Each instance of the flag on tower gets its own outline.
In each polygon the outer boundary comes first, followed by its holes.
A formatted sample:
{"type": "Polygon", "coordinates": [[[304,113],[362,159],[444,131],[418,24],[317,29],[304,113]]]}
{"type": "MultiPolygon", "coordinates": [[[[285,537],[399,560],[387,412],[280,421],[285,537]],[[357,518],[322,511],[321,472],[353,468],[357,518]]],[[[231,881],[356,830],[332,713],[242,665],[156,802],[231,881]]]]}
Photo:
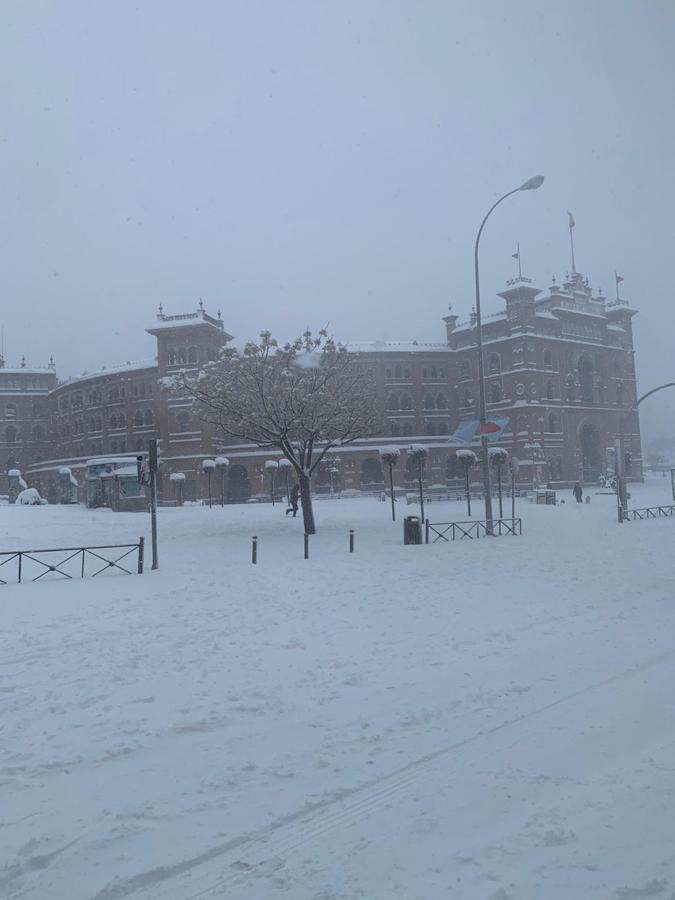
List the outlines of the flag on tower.
{"type": "Polygon", "coordinates": [[[569,223],[569,227],[571,228],[575,227],[575,221],[574,217],[572,213],[568,211],[569,223]]]}
{"type": "Polygon", "coordinates": [[[519,259],[519,252],[517,252],[512,254],[512,258],[517,259],[519,259]]]}
{"type": "Polygon", "coordinates": [[[616,284],[618,285],[624,281],[624,278],[621,276],[615,273],[616,284]]]}

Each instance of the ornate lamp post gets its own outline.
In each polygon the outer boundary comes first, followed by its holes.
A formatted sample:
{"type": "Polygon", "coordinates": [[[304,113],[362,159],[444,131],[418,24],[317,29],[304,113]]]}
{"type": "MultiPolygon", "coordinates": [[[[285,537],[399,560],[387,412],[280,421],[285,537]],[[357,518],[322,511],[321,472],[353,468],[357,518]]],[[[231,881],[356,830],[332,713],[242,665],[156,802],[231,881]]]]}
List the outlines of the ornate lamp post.
{"type": "Polygon", "coordinates": [[[477,457],[473,450],[466,449],[460,449],[456,451],[456,455],[459,459],[464,471],[468,517],[471,517],[471,507],[470,492],[469,471],[477,464],[477,457]]]}
{"type": "Polygon", "coordinates": [[[220,483],[221,503],[221,507],[224,507],[225,503],[225,479],[229,464],[229,459],[223,456],[219,456],[214,459],[216,469],[220,472],[220,483]]]}
{"type": "Polygon", "coordinates": [[[270,473],[270,490],[272,506],[275,506],[275,477],[279,467],[279,462],[275,460],[267,460],[265,463],[265,469],[270,473]]]}
{"type": "Polygon", "coordinates": [[[391,500],[392,520],[396,521],[395,510],[395,503],[393,481],[393,468],[397,465],[400,455],[400,449],[392,447],[380,449],[380,456],[383,463],[387,466],[389,471],[390,491],[391,500]]]}
{"type": "Polygon", "coordinates": [[[485,500],[485,507],[486,529],[487,533],[492,533],[492,505],[488,451],[488,440],[485,428],[487,420],[485,380],[483,353],[482,326],[480,299],[479,274],[479,243],[485,225],[489,217],[496,207],[506,199],[517,192],[537,189],[543,184],[544,176],[539,175],[531,178],[519,187],[508,192],[499,198],[489,209],[482,221],[477,234],[474,251],[476,328],[478,359],[479,394],[480,437],[482,450],[481,461],[485,500]]]}
{"type": "Polygon", "coordinates": [[[505,449],[497,447],[493,447],[489,448],[489,461],[495,466],[497,472],[498,488],[499,510],[499,517],[503,519],[502,496],[502,469],[508,458],[508,453],[505,449]]]}
{"type": "Polygon", "coordinates": [[[212,499],[211,482],[212,474],[216,467],[215,461],[211,459],[207,459],[202,461],[202,469],[205,474],[207,474],[208,482],[208,490],[209,508],[212,508],[212,499]]]}

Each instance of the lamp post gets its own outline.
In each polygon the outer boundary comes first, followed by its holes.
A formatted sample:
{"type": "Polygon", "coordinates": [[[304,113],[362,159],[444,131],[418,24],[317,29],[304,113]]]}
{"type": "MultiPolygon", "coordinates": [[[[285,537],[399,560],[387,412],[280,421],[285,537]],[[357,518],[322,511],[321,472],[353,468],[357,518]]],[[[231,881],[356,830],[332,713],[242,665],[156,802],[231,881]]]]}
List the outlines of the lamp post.
{"type": "Polygon", "coordinates": [[[229,465],[229,458],[222,456],[217,456],[214,460],[216,468],[220,473],[220,483],[221,503],[221,507],[224,507],[225,503],[225,478],[229,465]]]}
{"type": "Polygon", "coordinates": [[[544,180],[544,176],[539,175],[531,178],[520,186],[508,192],[499,198],[489,209],[482,221],[477,234],[474,251],[476,328],[478,359],[480,433],[481,447],[481,462],[485,500],[486,533],[492,533],[492,505],[488,451],[488,440],[485,428],[487,422],[485,380],[483,354],[482,325],[480,301],[479,270],[479,243],[485,225],[490,215],[499,204],[512,195],[520,191],[539,189],[544,180]]]}
{"type": "Polygon", "coordinates": [[[211,459],[205,459],[202,463],[202,470],[207,475],[208,481],[208,492],[209,508],[212,508],[212,499],[211,482],[212,474],[216,467],[215,461],[211,459]]]}
{"type": "Polygon", "coordinates": [[[265,469],[269,472],[270,478],[270,494],[272,506],[275,506],[275,477],[279,467],[279,462],[275,460],[267,460],[265,463],[265,469]]]}

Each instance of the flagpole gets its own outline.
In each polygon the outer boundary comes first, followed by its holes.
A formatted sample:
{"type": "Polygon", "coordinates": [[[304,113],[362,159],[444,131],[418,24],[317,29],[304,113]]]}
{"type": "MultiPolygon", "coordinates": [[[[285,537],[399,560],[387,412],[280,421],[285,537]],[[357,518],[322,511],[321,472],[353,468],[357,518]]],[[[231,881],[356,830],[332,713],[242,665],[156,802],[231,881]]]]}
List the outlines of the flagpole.
{"type": "Polygon", "coordinates": [[[570,220],[569,228],[570,236],[571,251],[572,265],[572,274],[576,273],[575,262],[574,250],[573,233],[573,228],[574,226],[570,220]]]}
{"type": "Polygon", "coordinates": [[[619,289],[619,281],[618,276],[616,270],[615,271],[615,280],[616,300],[618,304],[620,302],[619,289]]]}
{"type": "Polygon", "coordinates": [[[519,241],[517,244],[518,263],[519,275],[519,279],[522,278],[521,261],[520,248],[519,241]]]}

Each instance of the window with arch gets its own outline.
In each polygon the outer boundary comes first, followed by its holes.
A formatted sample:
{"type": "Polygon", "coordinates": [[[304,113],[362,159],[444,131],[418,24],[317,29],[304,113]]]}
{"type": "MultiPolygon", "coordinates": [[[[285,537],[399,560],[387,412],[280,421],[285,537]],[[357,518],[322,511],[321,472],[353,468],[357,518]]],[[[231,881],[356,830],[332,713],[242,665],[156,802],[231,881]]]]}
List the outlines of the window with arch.
{"type": "Polygon", "coordinates": [[[394,367],[394,378],[397,379],[401,379],[402,377],[402,368],[399,364],[394,367]]]}
{"type": "Polygon", "coordinates": [[[177,363],[181,365],[186,365],[188,356],[186,348],[179,348],[176,352],[177,363]]]}
{"type": "Polygon", "coordinates": [[[118,424],[120,428],[122,428],[126,427],[126,418],[125,414],[121,412],[119,415],[118,420],[118,424]]]}
{"type": "Polygon", "coordinates": [[[404,394],[401,400],[401,409],[407,411],[412,410],[412,399],[410,395],[404,394]]]}
{"type": "Polygon", "coordinates": [[[439,376],[437,376],[441,379],[444,379],[445,377],[445,368],[443,367],[439,367],[439,376]]]}
{"type": "Polygon", "coordinates": [[[110,416],[109,421],[109,428],[112,429],[116,429],[117,427],[117,417],[114,413],[110,416]]]}
{"type": "Polygon", "coordinates": [[[144,382],[140,384],[139,389],[140,397],[145,397],[146,391],[146,385],[144,382]]]}
{"type": "Polygon", "coordinates": [[[136,451],[142,451],[144,448],[144,442],[143,438],[137,438],[135,442],[135,447],[136,451]]]}
{"type": "Polygon", "coordinates": [[[432,366],[431,369],[431,379],[435,381],[438,377],[438,371],[436,366],[432,366]]]}
{"type": "Polygon", "coordinates": [[[449,434],[449,426],[447,421],[440,421],[437,426],[437,433],[440,435],[445,435],[449,434]]]}
{"type": "Polygon", "coordinates": [[[613,371],[615,376],[618,377],[621,375],[621,365],[619,360],[615,358],[613,365],[613,371]]]}
{"type": "Polygon", "coordinates": [[[426,367],[422,367],[422,379],[427,379],[428,377],[428,368],[426,367]]]}
{"type": "Polygon", "coordinates": [[[16,405],[13,403],[8,403],[5,408],[5,418],[10,419],[16,419],[16,405]]]}
{"type": "Polygon", "coordinates": [[[546,387],[546,395],[547,399],[554,399],[555,396],[554,385],[552,381],[548,381],[546,387]]]}
{"type": "Polygon", "coordinates": [[[169,348],[167,353],[168,361],[168,366],[172,366],[176,365],[176,353],[173,348],[169,348]]]}
{"type": "Polygon", "coordinates": [[[399,408],[399,401],[397,395],[391,394],[388,399],[387,408],[391,411],[397,411],[399,408]]]}
{"type": "Polygon", "coordinates": [[[435,424],[432,422],[427,422],[425,428],[426,434],[430,436],[432,436],[436,434],[435,424]]]}
{"type": "Polygon", "coordinates": [[[553,369],[553,362],[552,351],[548,349],[543,351],[543,364],[544,368],[549,369],[553,369]]]}
{"type": "Polygon", "coordinates": [[[392,377],[392,370],[389,366],[385,370],[385,378],[389,381],[392,377]]]}
{"type": "Polygon", "coordinates": [[[118,452],[118,443],[116,439],[111,440],[111,451],[114,453],[118,452]]]}
{"type": "Polygon", "coordinates": [[[622,384],[617,384],[616,389],[616,401],[618,405],[622,405],[624,401],[624,392],[622,384]]]}
{"type": "Polygon", "coordinates": [[[404,376],[405,380],[410,380],[411,378],[411,369],[407,366],[404,370],[404,376]]]}
{"type": "Polygon", "coordinates": [[[408,422],[405,422],[402,427],[402,435],[405,436],[411,436],[412,434],[412,424],[408,422]]]}
{"type": "Polygon", "coordinates": [[[194,347],[190,347],[188,350],[188,363],[197,363],[197,349],[194,347]]]}
{"type": "Polygon", "coordinates": [[[497,403],[502,401],[503,397],[502,387],[498,384],[494,384],[490,389],[490,403],[497,403]]]}
{"type": "Polygon", "coordinates": [[[17,438],[17,430],[15,426],[10,425],[5,428],[5,439],[6,443],[11,444],[15,443],[17,438]]]}
{"type": "Polygon", "coordinates": [[[102,428],[102,420],[101,416],[97,416],[96,419],[96,430],[101,432],[102,428]]]}
{"type": "Polygon", "coordinates": [[[467,360],[462,360],[459,365],[459,374],[462,379],[470,378],[471,375],[470,364],[467,360]]]}
{"type": "Polygon", "coordinates": [[[91,432],[95,431],[95,427],[96,423],[94,418],[92,416],[89,421],[88,426],[88,430],[91,432]]]}
{"type": "Polygon", "coordinates": [[[151,426],[154,424],[154,420],[153,413],[151,409],[146,409],[143,415],[143,424],[146,426],[151,426]]]}
{"type": "Polygon", "coordinates": [[[500,356],[494,353],[489,356],[488,363],[488,368],[489,374],[496,374],[500,373],[501,369],[501,365],[500,356]]]}
{"type": "Polygon", "coordinates": [[[143,415],[141,410],[136,410],[134,417],[134,422],[133,420],[134,427],[139,427],[143,425],[143,415]]]}
{"type": "Polygon", "coordinates": [[[33,418],[42,418],[42,407],[38,404],[33,404],[31,411],[33,418]]]}
{"type": "Polygon", "coordinates": [[[558,432],[558,422],[555,413],[550,413],[548,417],[548,432],[553,433],[558,432]]]}
{"type": "Polygon", "coordinates": [[[397,436],[400,434],[400,430],[399,426],[396,422],[392,422],[391,421],[389,430],[391,436],[397,436]]]}
{"type": "Polygon", "coordinates": [[[427,394],[424,399],[424,409],[430,410],[435,408],[434,398],[431,394],[427,394]]]}
{"type": "Polygon", "coordinates": [[[436,408],[440,410],[442,409],[446,409],[448,405],[447,399],[444,395],[439,393],[436,398],[436,408]]]}
{"type": "Polygon", "coordinates": [[[189,431],[190,427],[190,414],[186,411],[180,411],[177,416],[177,423],[179,432],[185,432],[189,431]]]}

